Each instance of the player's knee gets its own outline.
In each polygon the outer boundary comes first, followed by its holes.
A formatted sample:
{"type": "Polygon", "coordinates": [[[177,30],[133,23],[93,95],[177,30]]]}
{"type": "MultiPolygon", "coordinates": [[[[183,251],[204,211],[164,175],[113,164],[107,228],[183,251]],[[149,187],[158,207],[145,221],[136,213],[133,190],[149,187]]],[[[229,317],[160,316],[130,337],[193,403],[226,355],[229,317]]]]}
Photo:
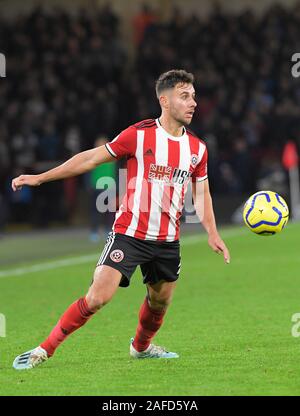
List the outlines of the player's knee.
{"type": "Polygon", "coordinates": [[[160,298],[150,298],[149,300],[149,304],[152,309],[157,310],[163,310],[167,308],[170,305],[171,301],[171,297],[162,297],[160,298]]]}
{"type": "Polygon", "coordinates": [[[96,312],[105,306],[110,300],[110,298],[104,296],[99,294],[95,296],[93,295],[89,295],[89,293],[86,297],[86,300],[89,308],[92,312],[96,312]]]}

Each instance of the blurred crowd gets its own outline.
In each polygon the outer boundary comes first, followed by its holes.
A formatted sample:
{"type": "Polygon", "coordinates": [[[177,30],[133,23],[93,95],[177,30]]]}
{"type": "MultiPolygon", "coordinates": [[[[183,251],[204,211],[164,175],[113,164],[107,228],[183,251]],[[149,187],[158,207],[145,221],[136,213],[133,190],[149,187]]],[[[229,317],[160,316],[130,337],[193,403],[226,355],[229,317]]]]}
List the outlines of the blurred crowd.
{"type": "Polygon", "coordinates": [[[121,127],[121,115],[120,99],[123,95],[123,80],[127,57],[119,35],[119,20],[107,5],[96,14],[89,14],[84,10],[75,18],[60,10],[53,10],[50,14],[37,9],[29,16],[17,18],[14,22],[0,21],[0,50],[7,56],[7,78],[0,81],[0,172],[1,184],[0,193],[5,194],[9,205],[8,211],[11,219],[18,221],[28,220],[37,225],[46,225],[52,221],[67,221],[73,212],[78,188],[89,182],[81,180],[47,184],[39,189],[38,193],[33,189],[24,188],[21,192],[13,194],[9,186],[11,178],[22,173],[34,173],[49,169],[80,151],[92,147],[98,135],[103,134],[109,137],[121,127]]]}
{"type": "Polygon", "coordinates": [[[226,15],[217,6],[209,18],[201,19],[194,15],[186,16],[176,7],[167,21],[162,19],[156,11],[145,6],[132,20],[134,55],[130,54],[121,35],[119,18],[108,4],[97,12],[89,13],[83,9],[74,17],[61,10],[54,10],[46,13],[37,8],[30,15],[17,18],[13,21],[0,20],[0,51],[7,56],[7,77],[0,80],[0,227],[7,215],[11,221],[30,221],[37,225],[46,225],[52,221],[68,221],[74,212],[80,190],[87,187],[88,182],[80,178],[59,183],[46,184],[37,191],[28,188],[17,194],[12,193],[9,186],[11,178],[21,173],[36,173],[54,166],[78,152],[93,146],[98,137],[105,136],[110,140],[129,124],[159,115],[159,108],[155,95],[154,82],[161,72],[174,68],[183,68],[195,74],[198,103],[191,129],[207,142],[209,153],[209,173],[212,193],[234,195],[255,191],[260,182],[276,184],[278,193],[287,181],[281,162],[283,144],[291,138],[300,144],[300,80],[291,76],[291,56],[299,51],[300,27],[300,6],[287,10],[280,6],[273,6],[262,16],[257,16],[248,10],[239,15],[226,15]]]}
{"type": "Polygon", "coordinates": [[[291,76],[291,56],[299,50],[300,28],[300,4],[292,10],[286,10],[280,6],[273,6],[260,18],[250,11],[246,11],[239,15],[226,15],[217,7],[209,19],[202,21],[195,15],[186,18],[179,9],[174,9],[171,20],[163,24],[157,23],[149,26],[139,47],[135,67],[136,71],[132,81],[138,91],[138,107],[141,119],[150,111],[154,111],[156,101],[151,92],[155,74],[173,67],[182,67],[195,73],[198,102],[192,126],[195,132],[206,141],[209,149],[209,175],[213,192],[230,194],[253,191],[262,177],[275,174],[278,181],[284,181],[284,173],[281,167],[281,156],[282,148],[287,139],[295,139],[300,145],[300,81],[291,76]],[[149,97],[153,97],[153,103],[149,104],[149,97]]]}

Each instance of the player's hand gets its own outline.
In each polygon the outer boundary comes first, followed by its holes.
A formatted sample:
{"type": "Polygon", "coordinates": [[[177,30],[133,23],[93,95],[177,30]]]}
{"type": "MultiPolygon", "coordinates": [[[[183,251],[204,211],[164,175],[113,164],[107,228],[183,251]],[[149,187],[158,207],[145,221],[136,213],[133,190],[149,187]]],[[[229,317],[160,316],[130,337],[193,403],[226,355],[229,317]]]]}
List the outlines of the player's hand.
{"type": "Polygon", "coordinates": [[[228,249],[223,241],[218,234],[214,234],[216,235],[210,235],[208,239],[208,243],[209,245],[213,250],[214,251],[219,254],[223,254],[224,260],[228,265],[230,262],[230,254],[228,249]]]}
{"type": "Polygon", "coordinates": [[[34,186],[39,186],[41,183],[41,179],[40,181],[39,175],[20,175],[12,180],[12,187],[13,191],[21,190],[23,185],[34,186]]]}

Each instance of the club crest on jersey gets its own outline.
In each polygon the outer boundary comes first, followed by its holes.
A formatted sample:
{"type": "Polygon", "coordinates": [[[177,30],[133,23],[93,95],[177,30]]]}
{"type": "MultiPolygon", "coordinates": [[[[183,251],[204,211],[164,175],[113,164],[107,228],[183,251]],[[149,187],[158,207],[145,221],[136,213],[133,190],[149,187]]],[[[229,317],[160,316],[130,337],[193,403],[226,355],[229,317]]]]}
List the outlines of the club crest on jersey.
{"type": "Polygon", "coordinates": [[[110,254],[110,259],[114,262],[118,263],[122,261],[124,259],[124,255],[123,251],[119,249],[117,249],[113,250],[110,254]]]}
{"type": "Polygon", "coordinates": [[[196,166],[196,165],[198,162],[198,156],[196,154],[192,154],[191,157],[191,162],[192,166],[196,166]]]}

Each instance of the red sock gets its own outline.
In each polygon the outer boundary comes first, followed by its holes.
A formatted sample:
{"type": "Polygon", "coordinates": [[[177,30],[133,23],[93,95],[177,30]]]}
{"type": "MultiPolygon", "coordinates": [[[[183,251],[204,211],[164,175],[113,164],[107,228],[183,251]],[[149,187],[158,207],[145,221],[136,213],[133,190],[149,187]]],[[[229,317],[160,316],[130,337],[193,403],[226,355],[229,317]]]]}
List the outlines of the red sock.
{"type": "Polygon", "coordinates": [[[76,330],[85,324],[93,314],[89,309],[85,298],[80,298],[72,304],[69,307],[64,313],[56,325],[53,329],[48,337],[40,346],[46,350],[49,356],[53,355],[56,349],[67,337],[69,335],[76,330]]]}
{"type": "Polygon", "coordinates": [[[133,342],[133,346],[138,352],[143,351],[147,349],[150,344],[152,339],[161,326],[163,322],[163,318],[166,312],[166,309],[159,311],[150,308],[148,303],[148,299],[146,298],[140,309],[139,316],[139,323],[137,329],[136,335],[133,342]]]}

